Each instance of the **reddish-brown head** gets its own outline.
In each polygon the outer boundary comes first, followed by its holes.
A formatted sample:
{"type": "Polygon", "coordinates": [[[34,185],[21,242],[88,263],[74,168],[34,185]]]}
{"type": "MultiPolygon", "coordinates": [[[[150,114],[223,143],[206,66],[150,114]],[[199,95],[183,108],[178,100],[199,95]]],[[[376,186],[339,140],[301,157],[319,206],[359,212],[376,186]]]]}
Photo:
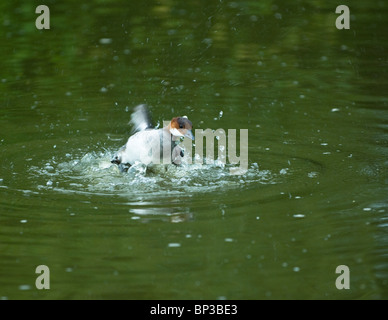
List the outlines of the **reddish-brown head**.
{"type": "Polygon", "coordinates": [[[191,139],[194,140],[194,136],[192,132],[192,122],[186,117],[176,117],[171,120],[171,121],[169,125],[169,130],[172,135],[178,137],[186,137],[191,139]]]}

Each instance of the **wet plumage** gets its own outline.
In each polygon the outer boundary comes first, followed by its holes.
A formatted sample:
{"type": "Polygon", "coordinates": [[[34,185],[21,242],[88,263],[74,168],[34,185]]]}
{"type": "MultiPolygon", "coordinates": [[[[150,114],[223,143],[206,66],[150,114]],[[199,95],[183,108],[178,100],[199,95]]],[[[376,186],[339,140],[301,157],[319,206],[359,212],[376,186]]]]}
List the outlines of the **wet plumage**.
{"type": "Polygon", "coordinates": [[[126,171],[129,167],[137,162],[143,163],[147,165],[152,164],[164,164],[173,163],[177,165],[181,164],[182,159],[184,156],[183,150],[178,144],[181,138],[184,137],[194,140],[192,132],[192,122],[186,117],[175,117],[164,127],[159,129],[155,129],[152,124],[151,118],[148,110],[145,105],[139,105],[134,110],[131,116],[131,123],[133,127],[132,134],[125,145],[120,149],[111,162],[117,164],[122,171],[126,171]]]}

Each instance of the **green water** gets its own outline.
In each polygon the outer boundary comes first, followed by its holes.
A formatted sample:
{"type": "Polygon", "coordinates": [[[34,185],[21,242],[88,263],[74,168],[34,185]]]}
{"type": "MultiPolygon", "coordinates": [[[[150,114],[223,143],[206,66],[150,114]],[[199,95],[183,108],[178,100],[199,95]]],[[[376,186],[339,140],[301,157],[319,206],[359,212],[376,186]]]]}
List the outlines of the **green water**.
{"type": "Polygon", "coordinates": [[[0,10],[0,299],[388,299],[388,293],[388,54],[388,8],[386,2],[286,1],[167,0],[151,1],[61,1],[50,0],[45,3],[50,9],[50,30],[37,30],[35,8],[42,3],[33,1],[1,1],[0,10]],[[186,114],[196,129],[249,129],[249,166],[245,175],[229,175],[230,164],[205,164],[123,176],[108,160],[128,139],[130,112],[139,103],[148,104],[156,123],[186,114]],[[350,6],[350,30],[337,30],[335,8],[341,4],[350,6]],[[35,268],[44,264],[50,269],[50,290],[37,290],[35,268]],[[336,283],[338,265],[347,265],[350,271],[350,289],[337,290],[336,283]]]}

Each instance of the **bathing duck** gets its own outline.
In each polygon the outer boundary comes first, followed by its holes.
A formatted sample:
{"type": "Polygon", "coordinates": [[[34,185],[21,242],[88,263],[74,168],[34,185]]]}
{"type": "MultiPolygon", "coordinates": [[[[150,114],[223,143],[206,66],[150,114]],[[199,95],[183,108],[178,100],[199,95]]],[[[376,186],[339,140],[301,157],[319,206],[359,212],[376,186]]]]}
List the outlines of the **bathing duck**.
{"type": "Polygon", "coordinates": [[[163,128],[157,129],[153,127],[149,111],[145,105],[140,105],[136,107],[131,115],[131,123],[133,127],[132,133],[127,142],[115,155],[111,162],[118,165],[121,171],[127,171],[129,167],[138,162],[142,163],[146,165],[153,164],[171,164],[180,165],[184,154],[183,150],[178,144],[183,136],[194,141],[194,136],[192,132],[192,122],[186,117],[175,117],[163,128]]]}

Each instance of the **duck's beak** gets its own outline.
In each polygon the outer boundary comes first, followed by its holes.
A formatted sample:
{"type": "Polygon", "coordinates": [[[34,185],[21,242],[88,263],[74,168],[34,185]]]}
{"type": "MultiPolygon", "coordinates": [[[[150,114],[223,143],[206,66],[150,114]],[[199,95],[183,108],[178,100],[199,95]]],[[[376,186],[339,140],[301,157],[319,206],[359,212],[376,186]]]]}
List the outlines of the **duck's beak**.
{"type": "Polygon", "coordinates": [[[191,130],[187,130],[185,135],[184,136],[192,140],[195,140],[195,138],[191,130]]]}

